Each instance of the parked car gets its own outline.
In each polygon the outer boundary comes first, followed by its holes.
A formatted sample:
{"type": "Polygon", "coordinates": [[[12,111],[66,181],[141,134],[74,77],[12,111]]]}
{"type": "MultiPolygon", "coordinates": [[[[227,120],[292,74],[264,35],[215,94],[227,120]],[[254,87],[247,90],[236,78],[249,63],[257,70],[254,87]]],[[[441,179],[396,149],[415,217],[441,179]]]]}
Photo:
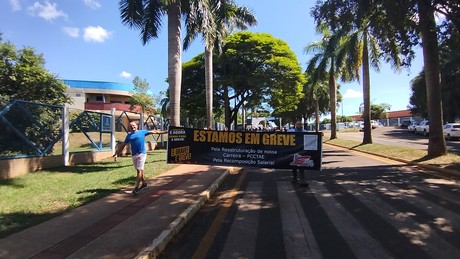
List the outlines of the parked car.
{"type": "Polygon", "coordinates": [[[379,127],[379,122],[374,120],[371,120],[371,128],[374,129],[378,127],[379,127]]]}
{"type": "Polygon", "coordinates": [[[422,120],[415,128],[415,132],[416,134],[420,134],[424,136],[428,136],[429,132],[429,121],[427,120],[422,120]]]}
{"type": "MultiPolygon", "coordinates": [[[[370,121],[371,127],[371,129],[375,129],[375,128],[379,127],[380,124],[378,124],[380,123],[374,120],[372,120],[370,121]]],[[[362,131],[364,130],[364,123],[365,122],[361,121],[359,123],[359,130],[362,131]]]]}
{"type": "Polygon", "coordinates": [[[405,120],[401,122],[400,127],[401,128],[407,129],[409,125],[413,124],[411,123],[413,122],[409,120],[405,120]]]}
{"type": "Polygon", "coordinates": [[[359,123],[359,131],[363,131],[364,129],[364,123],[365,122],[361,121],[357,123],[359,123]]]}
{"type": "Polygon", "coordinates": [[[448,123],[444,125],[443,130],[444,137],[446,140],[459,139],[460,137],[460,123],[448,123]]]}
{"type": "Polygon", "coordinates": [[[415,133],[415,129],[418,123],[414,121],[407,127],[407,130],[411,133],[415,133]]]}

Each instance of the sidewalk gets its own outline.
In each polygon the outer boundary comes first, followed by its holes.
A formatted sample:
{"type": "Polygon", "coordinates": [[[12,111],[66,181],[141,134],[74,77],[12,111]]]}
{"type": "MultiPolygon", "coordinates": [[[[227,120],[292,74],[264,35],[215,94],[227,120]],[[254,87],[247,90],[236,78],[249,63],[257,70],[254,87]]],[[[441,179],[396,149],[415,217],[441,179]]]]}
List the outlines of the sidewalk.
{"type": "Polygon", "coordinates": [[[230,172],[235,169],[231,168],[197,165],[181,165],[149,180],[149,187],[142,191],[136,197],[131,194],[131,187],[76,209],[70,212],[0,240],[0,258],[129,258],[153,256],[162,251],[173,235],[188,222],[230,172]]]}

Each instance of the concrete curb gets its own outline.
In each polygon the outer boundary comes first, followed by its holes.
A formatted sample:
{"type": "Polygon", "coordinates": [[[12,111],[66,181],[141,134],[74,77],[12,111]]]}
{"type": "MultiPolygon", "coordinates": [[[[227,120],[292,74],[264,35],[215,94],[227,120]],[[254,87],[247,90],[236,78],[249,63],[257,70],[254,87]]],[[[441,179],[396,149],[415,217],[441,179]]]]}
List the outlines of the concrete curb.
{"type": "Polygon", "coordinates": [[[390,157],[385,155],[377,154],[369,152],[358,150],[334,144],[328,143],[322,143],[325,144],[350,150],[380,157],[400,162],[419,167],[423,169],[431,170],[439,172],[449,176],[453,176],[460,177],[460,172],[458,171],[439,167],[431,165],[426,165],[415,162],[402,159],[398,158],[390,157]]]}
{"type": "Polygon", "coordinates": [[[193,217],[211,196],[228,175],[231,172],[235,171],[235,168],[229,168],[218,178],[204,191],[200,194],[198,200],[192,204],[177,217],[166,229],[162,231],[159,236],[154,239],[148,246],[135,257],[136,259],[140,259],[157,258],[164,250],[168,244],[193,217]]]}

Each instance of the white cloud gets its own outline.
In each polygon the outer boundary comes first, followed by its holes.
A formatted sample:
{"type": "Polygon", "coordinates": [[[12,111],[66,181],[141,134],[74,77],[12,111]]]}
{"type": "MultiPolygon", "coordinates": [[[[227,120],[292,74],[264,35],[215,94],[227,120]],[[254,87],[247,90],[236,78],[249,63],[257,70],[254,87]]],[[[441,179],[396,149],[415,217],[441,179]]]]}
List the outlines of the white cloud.
{"type": "Polygon", "coordinates": [[[363,96],[362,92],[351,89],[347,89],[345,93],[344,95],[343,93],[343,97],[344,99],[357,98],[363,97],[363,96]]]}
{"type": "Polygon", "coordinates": [[[99,26],[95,27],[93,26],[89,26],[84,29],[84,33],[83,37],[85,41],[90,42],[92,41],[93,42],[101,43],[110,38],[112,33],[103,28],[99,26]]]}
{"type": "Polygon", "coordinates": [[[69,36],[75,38],[79,37],[79,28],[71,27],[64,27],[62,28],[65,33],[69,36]]]}
{"type": "Polygon", "coordinates": [[[124,71],[122,71],[119,76],[125,78],[130,78],[131,77],[131,73],[124,71]]]}
{"type": "Polygon", "coordinates": [[[13,11],[18,11],[22,9],[21,4],[19,0],[10,0],[9,3],[10,1],[10,6],[11,6],[13,11]]]}
{"type": "Polygon", "coordinates": [[[39,2],[35,2],[33,5],[28,7],[28,11],[30,15],[34,16],[38,16],[48,21],[61,17],[67,18],[67,14],[62,11],[57,9],[57,4],[55,3],[51,3],[47,1],[45,1],[43,5],[39,2]]]}
{"type": "Polygon", "coordinates": [[[96,0],[84,0],[84,4],[91,8],[92,9],[97,9],[101,7],[101,4],[96,0]]]}

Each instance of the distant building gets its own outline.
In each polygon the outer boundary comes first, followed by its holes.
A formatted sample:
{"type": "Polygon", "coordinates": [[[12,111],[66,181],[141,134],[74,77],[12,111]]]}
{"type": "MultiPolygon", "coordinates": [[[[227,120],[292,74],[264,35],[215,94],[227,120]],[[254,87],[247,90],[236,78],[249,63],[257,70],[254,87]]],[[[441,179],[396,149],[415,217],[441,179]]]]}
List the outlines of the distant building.
{"type": "MultiPolygon", "coordinates": [[[[386,111],[387,117],[386,119],[379,119],[378,121],[384,125],[385,126],[400,126],[402,121],[407,120],[413,121],[417,121],[421,120],[421,118],[412,114],[411,110],[407,109],[408,110],[390,111],[386,111]]],[[[360,115],[356,115],[350,116],[354,121],[362,121],[363,119],[361,113],[360,115]]]]}
{"type": "Polygon", "coordinates": [[[132,95],[134,90],[134,86],[129,84],[116,83],[112,82],[87,81],[81,80],[62,80],[69,87],[67,93],[73,100],[73,104],[66,105],[68,106],[66,107],[84,110],[92,110],[104,112],[109,112],[113,108],[120,111],[130,111],[130,98],[132,95]]]}
{"type": "MultiPolygon", "coordinates": [[[[70,110],[71,115],[74,110],[83,110],[101,112],[110,114],[112,109],[115,108],[115,115],[118,116],[130,111],[129,118],[126,116],[121,116],[122,124],[126,126],[133,120],[140,123],[141,106],[135,106],[131,110],[130,99],[134,91],[134,86],[130,84],[126,84],[110,82],[75,80],[62,80],[68,86],[67,93],[73,100],[73,104],[68,104],[66,105],[70,110]]],[[[146,127],[152,127],[157,123],[155,118],[148,117],[144,116],[144,121],[143,125],[146,124],[146,127]]],[[[116,128],[117,132],[121,130],[121,126],[117,124],[116,128]]]]}

